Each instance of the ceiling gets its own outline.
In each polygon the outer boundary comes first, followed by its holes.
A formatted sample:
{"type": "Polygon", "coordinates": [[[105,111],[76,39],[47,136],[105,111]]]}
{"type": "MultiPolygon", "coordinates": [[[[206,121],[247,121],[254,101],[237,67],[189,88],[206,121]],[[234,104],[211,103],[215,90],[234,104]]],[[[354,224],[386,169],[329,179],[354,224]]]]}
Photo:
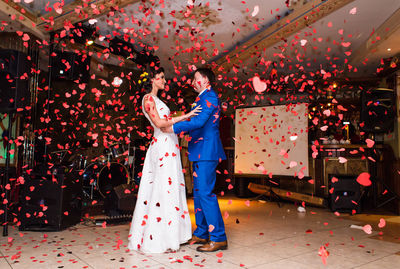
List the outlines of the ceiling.
{"type": "MultiPolygon", "coordinates": [[[[48,38],[49,31],[44,27],[48,24],[43,18],[60,24],[57,30],[65,30],[63,26],[66,20],[80,12],[81,20],[96,19],[89,22],[96,24],[100,38],[96,43],[105,47],[109,46],[106,40],[117,35],[125,35],[137,44],[144,43],[152,48],[161,61],[161,65],[165,67],[169,78],[180,78],[191,71],[193,65],[212,64],[216,72],[224,77],[246,81],[256,74],[267,76],[271,70],[271,63],[276,63],[278,72],[286,75],[301,71],[305,73],[326,72],[337,73],[351,77],[368,77],[375,76],[382,58],[389,58],[400,54],[400,0],[302,0],[295,1],[273,0],[263,1],[255,0],[197,1],[155,0],[150,1],[120,0],[120,6],[114,6],[106,1],[81,1],[65,0],[63,6],[54,0],[19,0],[11,7],[7,1],[0,0],[0,19],[3,23],[4,31],[18,31],[31,32],[44,39],[48,38]],[[30,18],[21,19],[21,5],[26,10],[22,15],[30,14],[30,18]],[[12,14],[18,14],[13,19],[12,14]],[[37,26],[31,26],[34,21],[37,26]]],[[[99,56],[99,61],[106,61],[99,56]]]]}

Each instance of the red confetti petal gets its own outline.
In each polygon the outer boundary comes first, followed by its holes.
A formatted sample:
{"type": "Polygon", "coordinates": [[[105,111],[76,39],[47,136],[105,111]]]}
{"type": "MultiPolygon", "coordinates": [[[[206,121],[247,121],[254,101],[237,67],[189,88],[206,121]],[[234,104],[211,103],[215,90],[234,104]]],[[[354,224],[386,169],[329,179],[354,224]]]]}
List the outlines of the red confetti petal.
{"type": "Polygon", "coordinates": [[[357,178],[357,181],[360,185],[365,186],[370,186],[372,184],[370,178],[370,174],[366,172],[363,172],[365,173],[361,173],[357,178]]]}

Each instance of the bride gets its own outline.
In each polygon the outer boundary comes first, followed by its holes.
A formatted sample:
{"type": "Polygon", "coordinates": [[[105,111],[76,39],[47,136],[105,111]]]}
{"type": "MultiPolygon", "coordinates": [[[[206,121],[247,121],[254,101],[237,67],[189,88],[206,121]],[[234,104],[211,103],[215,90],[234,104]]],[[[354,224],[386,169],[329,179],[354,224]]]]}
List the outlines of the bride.
{"type": "Polygon", "coordinates": [[[130,228],[128,249],[150,253],[160,253],[178,250],[180,245],[191,239],[191,223],[186,200],[184,180],[182,169],[178,139],[175,134],[163,133],[160,128],[169,126],[179,121],[185,120],[198,114],[202,108],[193,110],[186,115],[170,118],[170,111],[166,104],[157,97],[158,91],[164,89],[166,81],[164,74],[164,70],[161,66],[150,75],[151,92],[144,96],[142,102],[142,109],[145,116],[150,122],[154,130],[153,138],[145,157],[137,200],[130,228]]]}

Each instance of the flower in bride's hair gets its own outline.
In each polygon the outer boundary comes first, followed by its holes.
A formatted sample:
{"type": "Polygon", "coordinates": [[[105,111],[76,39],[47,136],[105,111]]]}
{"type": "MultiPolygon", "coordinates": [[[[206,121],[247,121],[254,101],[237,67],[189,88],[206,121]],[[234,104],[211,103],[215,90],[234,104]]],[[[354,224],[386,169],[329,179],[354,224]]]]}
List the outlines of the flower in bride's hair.
{"type": "Polygon", "coordinates": [[[140,85],[143,81],[143,83],[147,81],[149,74],[150,73],[144,72],[141,74],[140,75],[140,80],[139,78],[138,82],[140,85]]]}

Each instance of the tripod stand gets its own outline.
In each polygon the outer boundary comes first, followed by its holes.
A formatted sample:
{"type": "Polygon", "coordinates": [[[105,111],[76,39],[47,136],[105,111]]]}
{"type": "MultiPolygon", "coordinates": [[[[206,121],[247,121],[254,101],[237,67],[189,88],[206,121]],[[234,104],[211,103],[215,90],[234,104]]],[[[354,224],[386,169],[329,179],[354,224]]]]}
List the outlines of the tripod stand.
{"type": "MultiPolygon", "coordinates": [[[[265,191],[264,193],[261,193],[255,197],[250,200],[253,201],[257,201],[261,199],[272,202],[273,197],[274,198],[279,208],[281,208],[281,199],[278,194],[276,194],[273,190],[271,186],[263,185],[267,188],[268,187],[265,191]]],[[[248,188],[250,189],[250,187],[251,183],[250,183],[248,188]]]]}

